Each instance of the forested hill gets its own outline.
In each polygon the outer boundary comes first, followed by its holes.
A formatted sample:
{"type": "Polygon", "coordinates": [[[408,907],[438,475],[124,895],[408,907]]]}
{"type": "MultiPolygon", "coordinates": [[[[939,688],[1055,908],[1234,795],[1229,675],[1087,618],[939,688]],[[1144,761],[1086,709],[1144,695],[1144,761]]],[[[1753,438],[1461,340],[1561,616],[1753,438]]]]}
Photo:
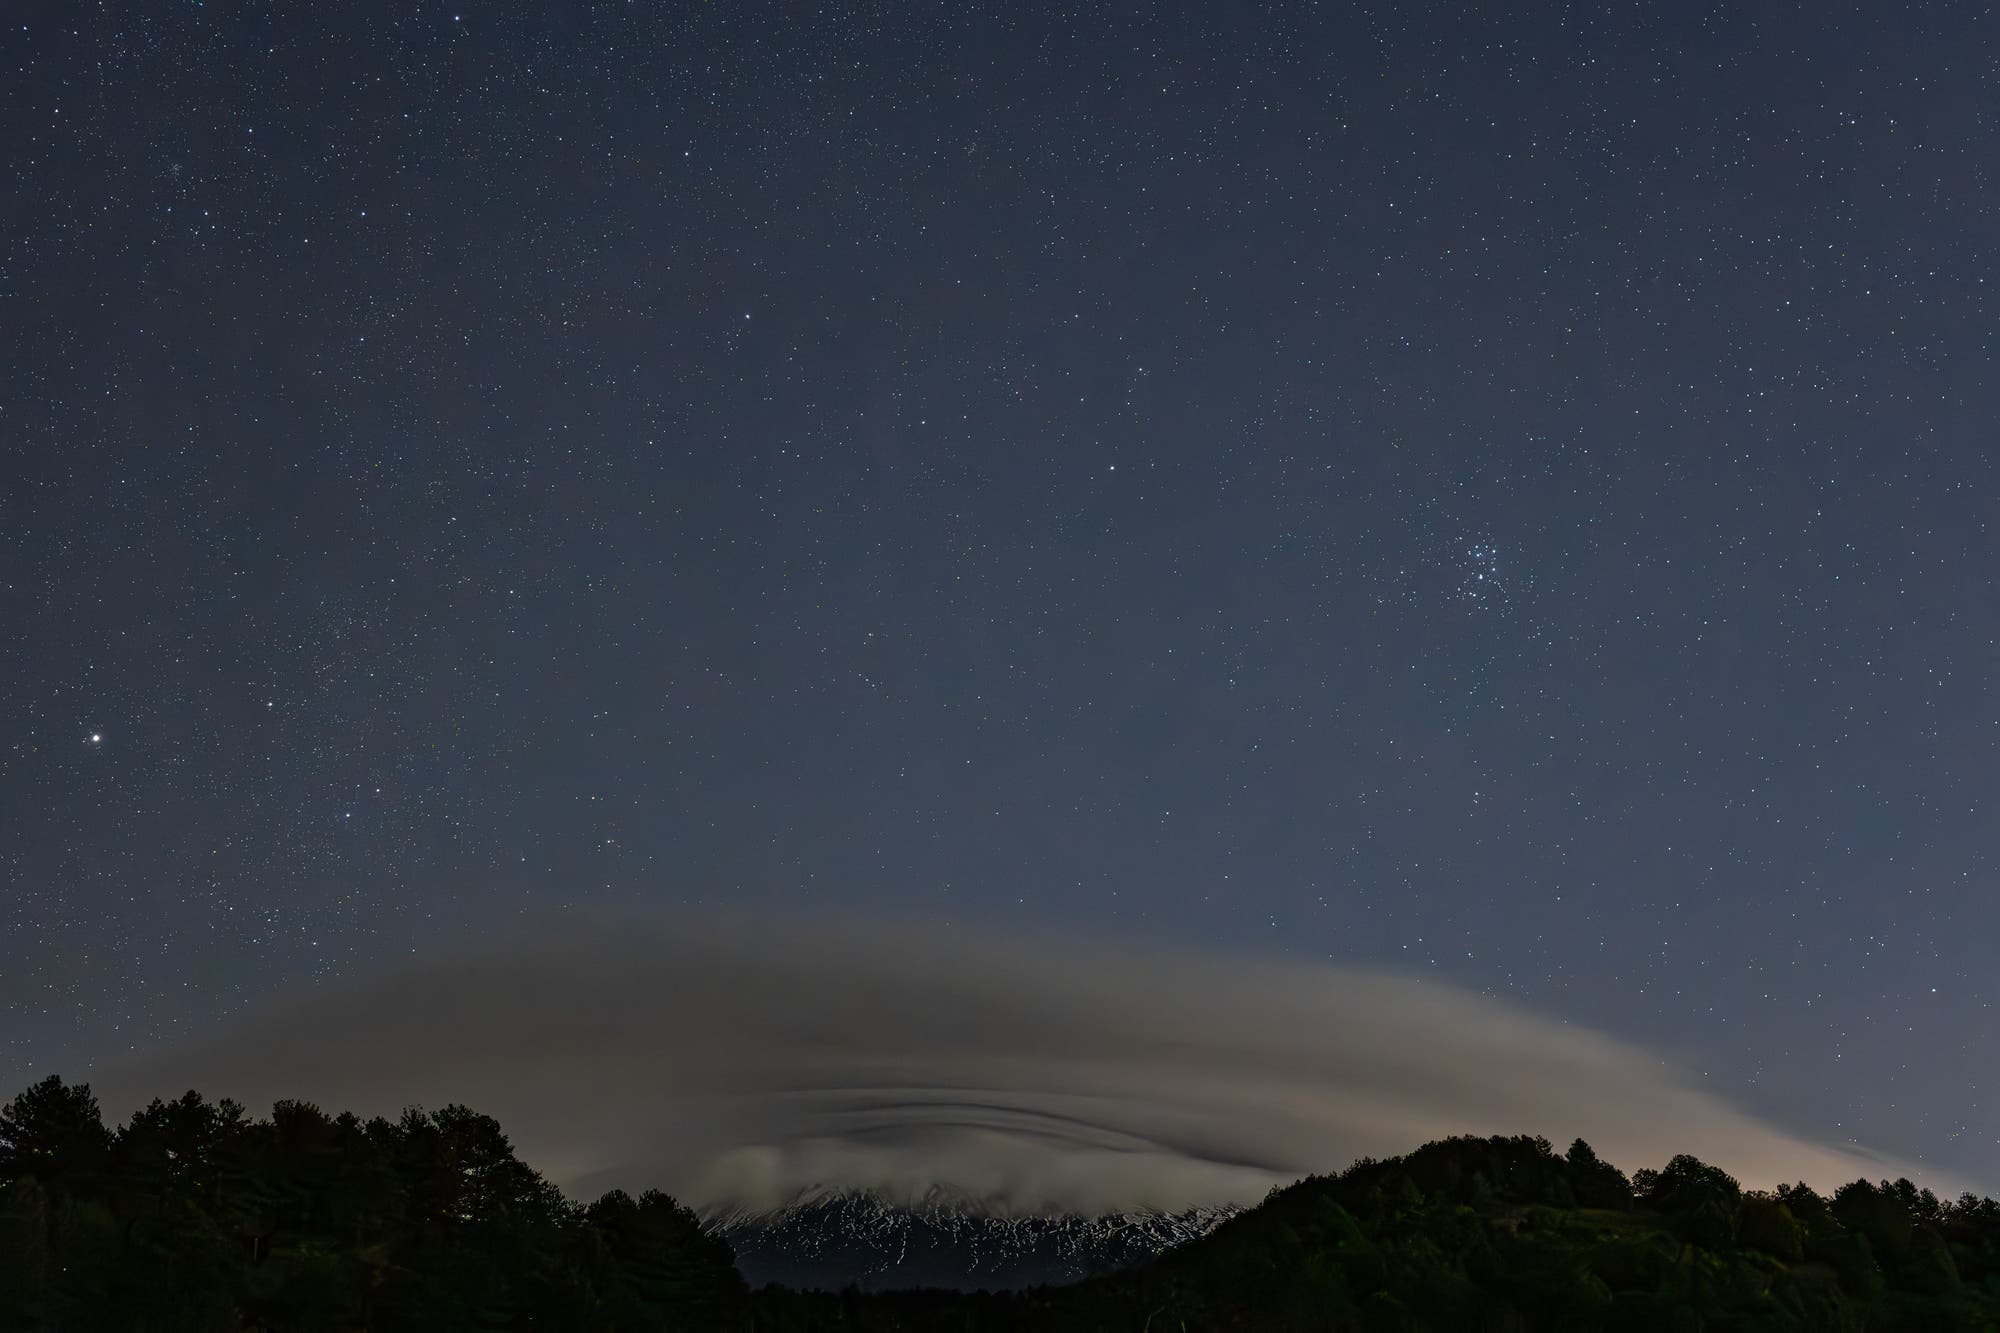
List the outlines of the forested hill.
{"type": "Polygon", "coordinates": [[[1455,1139],[1299,1183],[1140,1270],[1020,1294],[748,1292],[723,1241],[704,1233],[693,1214],[658,1193],[575,1204],[517,1159],[496,1121],[461,1107],[366,1121],[284,1101],[264,1120],[189,1093],[108,1130],[88,1089],[48,1078],[0,1108],[0,1329],[30,1333],[461,1330],[725,1330],[773,1333],[1240,1330],[2000,1330],[2000,1203],[1968,1196],[1948,1204],[1906,1182],[1849,1184],[1827,1198],[1801,1187],[1747,1194],[1725,1173],[1687,1157],[1628,1178],[1579,1142],[1559,1156],[1543,1139],[1455,1139]]]}
{"type": "Polygon", "coordinates": [[[1728,1174],[1686,1156],[1628,1178],[1579,1141],[1559,1156],[1545,1139],[1519,1137],[1441,1140],[1399,1159],[1360,1162],[1338,1177],[1309,1177],[1140,1270],[1080,1284],[1015,1295],[886,1294],[862,1297],[803,1294],[767,1288],[755,1296],[759,1330],[859,1333],[997,1333],[1016,1330],[1334,1330],[1635,1331],[1901,1331],[2000,1330],[2000,1203],[1969,1196],[1948,1204],[1906,1181],[1848,1184],[1829,1198],[1801,1186],[1746,1194],[1728,1174]]]}
{"type": "Polygon", "coordinates": [[[106,1131],[89,1090],[50,1077],[0,1109],[0,1331],[127,1333],[430,1331],[743,1329],[749,1325],[748,1292],[725,1241],[704,1234],[693,1214],[662,1195],[613,1193],[580,1207],[519,1160],[496,1121],[460,1106],[366,1121],[296,1102],[278,1102],[268,1119],[251,1119],[233,1102],[207,1103],[195,1093],[146,1107],[114,1133],[106,1131]]]}

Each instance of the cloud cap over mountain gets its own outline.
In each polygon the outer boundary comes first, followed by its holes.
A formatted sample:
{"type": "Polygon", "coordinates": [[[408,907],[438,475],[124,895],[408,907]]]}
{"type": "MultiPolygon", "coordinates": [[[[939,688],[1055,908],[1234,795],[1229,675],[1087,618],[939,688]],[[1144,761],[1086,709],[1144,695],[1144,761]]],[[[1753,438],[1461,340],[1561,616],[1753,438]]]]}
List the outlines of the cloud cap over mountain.
{"type": "Polygon", "coordinates": [[[264,1110],[280,1096],[371,1114],[459,1101],[499,1118],[523,1158],[577,1193],[658,1186],[699,1207],[774,1205],[816,1185],[914,1195],[945,1184],[1008,1211],[1086,1211],[1255,1201],[1271,1186],[1457,1133],[1542,1133],[1561,1143],[1580,1135],[1628,1170],[1689,1151],[1758,1186],[1796,1178],[1827,1185],[1892,1167],[1780,1132],[1679,1081],[1644,1049],[1449,986],[1380,971],[1103,948],[960,929],[751,923],[743,920],[601,918],[567,922],[473,952],[406,963],[362,982],[292,997],[187,1047],[103,1066],[92,1077],[109,1116],[190,1086],[264,1110]]]}

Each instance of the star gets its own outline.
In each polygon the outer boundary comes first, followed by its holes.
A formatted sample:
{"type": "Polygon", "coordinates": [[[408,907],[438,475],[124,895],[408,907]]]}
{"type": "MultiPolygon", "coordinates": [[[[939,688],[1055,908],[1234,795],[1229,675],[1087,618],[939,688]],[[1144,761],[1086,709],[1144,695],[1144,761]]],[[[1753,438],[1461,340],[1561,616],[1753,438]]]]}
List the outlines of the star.
{"type": "Polygon", "coordinates": [[[102,743],[102,737],[101,733],[92,732],[88,737],[88,742],[92,745],[98,745],[102,743]]]}

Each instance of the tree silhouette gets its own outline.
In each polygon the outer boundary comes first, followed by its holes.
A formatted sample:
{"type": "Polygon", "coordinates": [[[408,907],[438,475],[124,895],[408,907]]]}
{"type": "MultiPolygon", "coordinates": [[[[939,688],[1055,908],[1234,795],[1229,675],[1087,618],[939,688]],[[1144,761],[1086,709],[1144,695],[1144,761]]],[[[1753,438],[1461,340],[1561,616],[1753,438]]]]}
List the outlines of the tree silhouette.
{"type": "Polygon", "coordinates": [[[1578,1137],[1570,1146],[1565,1158],[1569,1171],[1571,1188],[1579,1206],[1625,1210],[1631,1208],[1633,1201],[1633,1185],[1618,1168],[1601,1160],[1588,1143],[1578,1137]]]}
{"type": "Polygon", "coordinates": [[[102,1122],[98,1105],[87,1084],[65,1085],[60,1077],[52,1074],[16,1096],[0,1110],[0,1179],[34,1176],[46,1185],[88,1189],[103,1168],[111,1139],[102,1122]]]}

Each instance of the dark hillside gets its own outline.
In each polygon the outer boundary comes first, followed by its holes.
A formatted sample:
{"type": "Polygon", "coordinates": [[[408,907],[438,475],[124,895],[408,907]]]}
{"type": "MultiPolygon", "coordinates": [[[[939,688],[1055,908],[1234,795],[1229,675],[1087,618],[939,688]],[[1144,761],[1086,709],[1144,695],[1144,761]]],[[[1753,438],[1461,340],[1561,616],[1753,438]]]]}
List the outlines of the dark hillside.
{"type": "Polygon", "coordinates": [[[281,1101],[268,1120],[252,1120],[232,1101],[209,1104],[192,1092],[171,1103],[156,1101],[114,1132],[106,1129],[89,1089],[49,1078],[0,1108],[0,1329],[12,1333],[194,1333],[550,1329],[626,1331],[747,1327],[749,1296],[724,1243],[703,1233],[692,1213],[656,1192],[635,1199],[616,1191],[583,1208],[518,1160],[496,1121],[459,1106],[368,1121],[281,1101]]]}
{"type": "Polygon", "coordinates": [[[1849,1184],[1827,1199],[1803,1187],[1747,1194],[1727,1174],[1687,1156],[1628,1179],[1579,1142],[1559,1156],[1544,1139],[1521,1138],[1442,1140],[1396,1160],[1360,1162],[1339,1176],[1304,1179],[1141,1271],[1066,1288],[972,1299],[919,1293],[821,1298],[768,1288],[755,1297],[760,1329],[966,1333],[970,1330],[1663,1330],[2000,1330],[2000,1204],[1969,1196],[1949,1205],[1906,1182],[1849,1184]]]}

